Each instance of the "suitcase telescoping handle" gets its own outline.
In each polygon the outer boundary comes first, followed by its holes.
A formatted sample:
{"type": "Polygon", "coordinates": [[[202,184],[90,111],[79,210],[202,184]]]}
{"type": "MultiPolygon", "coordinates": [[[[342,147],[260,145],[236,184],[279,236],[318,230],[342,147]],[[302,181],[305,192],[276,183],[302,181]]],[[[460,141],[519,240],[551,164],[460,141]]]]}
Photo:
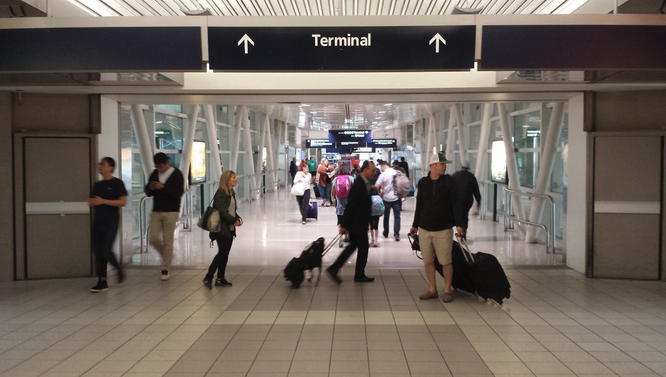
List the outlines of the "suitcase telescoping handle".
{"type": "Polygon", "coordinates": [[[465,238],[461,237],[456,234],[456,238],[461,247],[462,251],[462,253],[464,257],[468,263],[473,264],[474,262],[474,258],[467,243],[465,238]]]}
{"type": "Polygon", "coordinates": [[[331,242],[326,245],[322,254],[323,257],[339,240],[343,235],[342,233],[338,233],[331,241],[331,242]]]}

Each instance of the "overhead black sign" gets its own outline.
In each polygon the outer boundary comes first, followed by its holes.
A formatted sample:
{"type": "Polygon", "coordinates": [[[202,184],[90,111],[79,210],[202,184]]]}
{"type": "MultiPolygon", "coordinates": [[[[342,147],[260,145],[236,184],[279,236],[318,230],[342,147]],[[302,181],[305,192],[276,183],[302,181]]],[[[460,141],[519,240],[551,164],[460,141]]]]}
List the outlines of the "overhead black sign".
{"type": "Polygon", "coordinates": [[[327,139],[306,139],[306,148],[326,148],[335,147],[335,143],[329,142],[329,140],[327,139]]]}
{"type": "Polygon", "coordinates": [[[381,148],[397,148],[397,140],[393,138],[394,139],[372,139],[372,142],[367,144],[368,147],[381,148]]]}
{"type": "Polygon", "coordinates": [[[101,27],[99,28],[51,28],[29,29],[0,29],[0,71],[68,71],[132,71],[136,70],[159,71],[203,71],[201,32],[200,27],[101,27]]]}
{"type": "MultiPolygon", "coordinates": [[[[371,142],[371,131],[367,130],[329,130],[329,136],[328,140],[332,142],[340,143],[345,142],[355,142],[362,143],[371,142]]],[[[356,145],[350,145],[353,146],[358,146],[356,145]]]]}
{"type": "Polygon", "coordinates": [[[405,26],[383,27],[208,27],[209,67],[214,70],[239,71],[396,71],[411,70],[467,70],[474,67],[475,25],[460,26],[405,26]]]}
{"type": "Polygon", "coordinates": [[[487,25],[482,27],[482,44],[480,69],[489,70],[574,70],[597,69],[666,69],[666,26],[636,25],[487,25]]]}

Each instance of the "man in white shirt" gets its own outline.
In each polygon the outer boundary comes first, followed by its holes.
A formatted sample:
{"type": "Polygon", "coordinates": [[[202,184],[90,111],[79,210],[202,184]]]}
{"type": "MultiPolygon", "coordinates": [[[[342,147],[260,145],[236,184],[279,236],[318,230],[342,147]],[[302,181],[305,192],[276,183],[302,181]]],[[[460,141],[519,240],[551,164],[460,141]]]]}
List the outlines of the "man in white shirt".
{"type": "Polygon", "coordinates": [[[398,196],[394,184],[396,172],[393,168],[389,168],[389,163],[386,161],[382,161],[380,165],[381,173],[375,185],[380,192],[383,200],[385,208],[383,224],[383,236],[388,239],[389,233],[389,219],[391,210],[392,208],[395,216],[394,225],[394,235],[395,241],[400,241],[400,220],[401,206],[402,202],[398,196]]]}

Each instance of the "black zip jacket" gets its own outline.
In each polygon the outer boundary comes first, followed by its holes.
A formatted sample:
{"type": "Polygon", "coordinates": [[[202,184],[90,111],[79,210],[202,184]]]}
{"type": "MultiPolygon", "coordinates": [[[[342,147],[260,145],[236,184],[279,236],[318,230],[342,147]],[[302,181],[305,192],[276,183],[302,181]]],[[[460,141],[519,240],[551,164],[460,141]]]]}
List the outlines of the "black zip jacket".
{"type": "Polygon", "coordinates": [[[163,189],[159,190],[150,190],[149,185],[151,181],[159,181],[157,169],[150,176],[148,181],[149,183],[143,188],[147,196],[153,196],[153,212],[179,212],[180,208],[181,198],[184,192],[184,180],[182,172],[177,168],[174,167],[175,171],[171,174],[165,183],[163,189]]]}
{"type": "Polygon", "coordinates": [[[461,225],[463,217],[462,212],[462,204],[459,198],[459,192],[458,187],[454,180],[448,175],[441,175],[437,181],[431,180],[429,171],[428,176],[419,179],[416,200],[416,208],[412,226],[416,228],[422,228],[428,231],[439,231],[452,228],[461,225]]]}

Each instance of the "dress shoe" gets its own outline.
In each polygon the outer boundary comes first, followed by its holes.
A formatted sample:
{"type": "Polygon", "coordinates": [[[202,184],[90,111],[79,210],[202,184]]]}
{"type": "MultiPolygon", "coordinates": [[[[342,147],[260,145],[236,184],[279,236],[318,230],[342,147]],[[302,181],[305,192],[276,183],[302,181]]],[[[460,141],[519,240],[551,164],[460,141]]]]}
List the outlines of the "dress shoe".
{"type": "Polygon", "coordinates": [[[356,278],[355,276],[354,281],[356,282],[372,282],[376,279],[374,277],[370,277],[364,276],[362,277],[356,278]]]}
{"type": "Polygon", "coordinates": [[[339,284],[343,281],[341,279],[338,275],[337,271],[332,271],[329,267],[328,269],[327,267],[326,272],[331,279],[338,284],[339,284]]]}

